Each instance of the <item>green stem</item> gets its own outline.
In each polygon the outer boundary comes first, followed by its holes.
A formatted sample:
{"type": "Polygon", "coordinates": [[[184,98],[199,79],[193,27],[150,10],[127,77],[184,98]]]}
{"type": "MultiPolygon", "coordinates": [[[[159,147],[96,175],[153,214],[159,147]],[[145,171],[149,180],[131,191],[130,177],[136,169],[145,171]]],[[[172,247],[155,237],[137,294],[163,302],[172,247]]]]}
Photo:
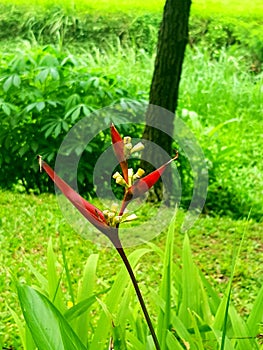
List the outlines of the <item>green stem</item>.
{"type": "Polygon", "coordinates": [[[161,350],[158,340],[156,335],[150,318],[143,298],[139,287],[132,268],[126,255],[122,247],[118,246],[115,246],[124,263],[132,282],[139,301],[146,320],[148,326],[154,342],[156,349],[157,350],[161,350]]]}

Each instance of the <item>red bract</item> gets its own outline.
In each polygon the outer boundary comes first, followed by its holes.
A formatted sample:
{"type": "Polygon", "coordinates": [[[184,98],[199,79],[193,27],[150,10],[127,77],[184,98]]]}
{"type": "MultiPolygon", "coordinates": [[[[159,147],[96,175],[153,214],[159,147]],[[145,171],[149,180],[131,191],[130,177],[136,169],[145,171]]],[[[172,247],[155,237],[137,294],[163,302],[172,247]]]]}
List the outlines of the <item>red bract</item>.
{"type": "Polygon", "coordinates": [[[103,233],[112,239],[112,235],[116,232],[115,228],[109,226],[101,210],[96,207],[87,201],[82,197],[75,191],[63,180],[62,180],[48,164],[42,160],[39,155],[40,166],[46,172],[56,185],[59,189],[70,201],[80,212],[84,217],[98,229],[103,233]]]}
{"type": "Polygon", "coordinates": [[[171,159],[160,167],[143,178],[135,182],[131,187],[126,190],[124,197],[119,215],[123,215],[124,212],[130,200],[137,198],[141,196],[151,188],[159,179],[166,169],[169,164],[173,161],[178,158],[178,153],[176,153],[175,157],[171,159]]]}
{"type": "Polygon", "coordinates": [[[110,127],[111,133],[112,142],[114,149],[115,154],[120,165],[123,173],[123,177],[126,183],[128,183],[128,166],[127,161],[125,157],[124,147],[124,143],[122,138],[121,136],[115,127],[113,123],[112,123],[110,127]]]}
{"type": "Polygon", "coordinates": [[[178,152],[175,157],[171,159],[160,167],[146,176],[141,179],[140,179],[133,184],[128,190],[129,196],[133,199],[143,195],[146,192],[157,182],[164,172],[169,164],[173,161],[178,158],[178,152]]]}

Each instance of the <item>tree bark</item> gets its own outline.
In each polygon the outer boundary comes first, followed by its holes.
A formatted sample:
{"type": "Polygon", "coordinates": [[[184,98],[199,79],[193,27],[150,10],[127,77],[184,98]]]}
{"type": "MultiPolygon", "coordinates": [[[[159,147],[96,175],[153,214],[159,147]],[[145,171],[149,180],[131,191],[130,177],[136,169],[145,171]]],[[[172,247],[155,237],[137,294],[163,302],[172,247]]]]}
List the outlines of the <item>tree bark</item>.
{"type": "MultiPolygon", "coordinates": [[[[142,137],[160,146],[168,155],[172,156],[172,146],[173,138],[168,135],[173,135],[175,111],[177,107],[178,94],[184,56],[186,46],[188,42],[188,24],[190,13],[191,0],[167,0],[164,8],[163,17],[159,32],[154,71],[150,90],[149,105],[146,114],[146,126],[142,137]],[[153,105],[161,107],[171,112],[164,115],[153,105]]],[[[148,171],[153,169],[149,163],[159,166],[164,160],[163,155],[146,145],[143,158],[147,153],[147,163],[143,161],[142,167],[148,171]]],[[[148,198],[151,201],[160,201],[163,197],[163,189],[162,183],[158,183],[148,198]]],[[[171,192],[172,186],[172,176],[170,168],[166,170],[166,182],[169,186],[169,193],[171,192]]],[[[165,189],[168,205],[168,191],[165,189]]]]}

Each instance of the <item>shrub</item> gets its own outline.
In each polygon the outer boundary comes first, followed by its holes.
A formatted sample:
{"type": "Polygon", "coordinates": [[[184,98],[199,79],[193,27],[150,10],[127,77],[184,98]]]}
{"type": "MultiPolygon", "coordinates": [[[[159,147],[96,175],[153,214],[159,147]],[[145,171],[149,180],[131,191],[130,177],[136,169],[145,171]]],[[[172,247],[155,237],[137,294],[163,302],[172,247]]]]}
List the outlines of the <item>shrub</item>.
{"type": "MultiPolygon", "coordinates": [[[[2,84],[0,92],[0,120],[1,164],[0,181],[2,187],[9,188],[19,183],[28,191],[33,190],[43,191],[50,190],[50,184],[44,180],[40,181],[35,160],[36,155],[40,153],[49,161],[53,163],[57,151],[65,135],[76,122],[85,116],[91,115],[92,111],[121,101],[124,109],[130,106],[129,100],[136,89],[130,83],[131,93],[126,87],[126,81],[124,77],[104,73],[103,71],[90,67],[88,62],[70,54],[56,49],[52,46],[46,46],[35,50],[21,51],[15,55],[3,55],[3,66],[0,77],[2,84]]],[[[86,174],[90,174],[94,164],[90,162],[85,162],[85,158],[92,150],[96,155],[101,150],[103,134],[91,143],[84,156],[85,167],[81,170],[86,174]]],[[[87,179],[88,183],[84,184],[84,177],[81,173],[80,179],[83,179],[82,190],[91,191],[91,179],[87,179]]],[[[78,153],[77,145],[72,145],[75,149],[78,153]]],[[[92,125],[92,116],[90,121],[92,125]]]]}

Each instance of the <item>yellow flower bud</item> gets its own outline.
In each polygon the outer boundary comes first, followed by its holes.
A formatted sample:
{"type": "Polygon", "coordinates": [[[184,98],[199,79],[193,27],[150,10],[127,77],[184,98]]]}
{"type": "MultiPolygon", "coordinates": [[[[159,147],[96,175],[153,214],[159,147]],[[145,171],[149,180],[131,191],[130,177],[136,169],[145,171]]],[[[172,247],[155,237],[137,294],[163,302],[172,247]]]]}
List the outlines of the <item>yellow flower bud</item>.
{"type": "Polygon", "coordinates": [[[119,224],[121,222],[122,218],[122,216],[115,216],[113,220],[113,225],[119,224]]]}
{"type": "Polygon", "coordinates": [[[120,176],[122,175],[118,172],[115,172],[112,177],[115,179],[120,176]]]}
{"type": "Polygon", "coordinates": [[[133,177],[134,180],[137,179],[141,178],[144,174],[146,172],[141,168],[139,168],[136,173],[133,177]]]}
{"type": "Polygon", "coordinates": [[[142,142],[137,143],[133,148],[132,146],[132,149],[130,151],[130,153],[138,152],[143,150],[144,148],[144,144],[143,146],[142,142]]]}
{"type": "Polygon", "coordinates": [[[138,218],[136,214],[132,214],[128,216],[123,220],[126,221],[130,221],[134,220],[138,218]]]}
{"type": "Polygon", "coordinates": [[[109,210],[105,210],[104,209],[103,214],[106,220],[108,218],[109,210]]]}
{"type": "Polygon", "coordinates": [[[121,174],[119,172],[115,172],[117,173],[114,173],[112,177],[115,179],[116,183],[122,186],[126,186],[124,187],[128,186],[121,174]]]}
{"type": "Polygon", "coordinates": [[[109,212],[108,217],[109,219],[113,219],[115,215],[115,213],[111,212],[109,212]]]}
{"type": "Polygon", "coordinates": [[[131,137],[129,136],[125,136],[123,139],[123,141],[125,145],[131,143],[131,137]]]}

